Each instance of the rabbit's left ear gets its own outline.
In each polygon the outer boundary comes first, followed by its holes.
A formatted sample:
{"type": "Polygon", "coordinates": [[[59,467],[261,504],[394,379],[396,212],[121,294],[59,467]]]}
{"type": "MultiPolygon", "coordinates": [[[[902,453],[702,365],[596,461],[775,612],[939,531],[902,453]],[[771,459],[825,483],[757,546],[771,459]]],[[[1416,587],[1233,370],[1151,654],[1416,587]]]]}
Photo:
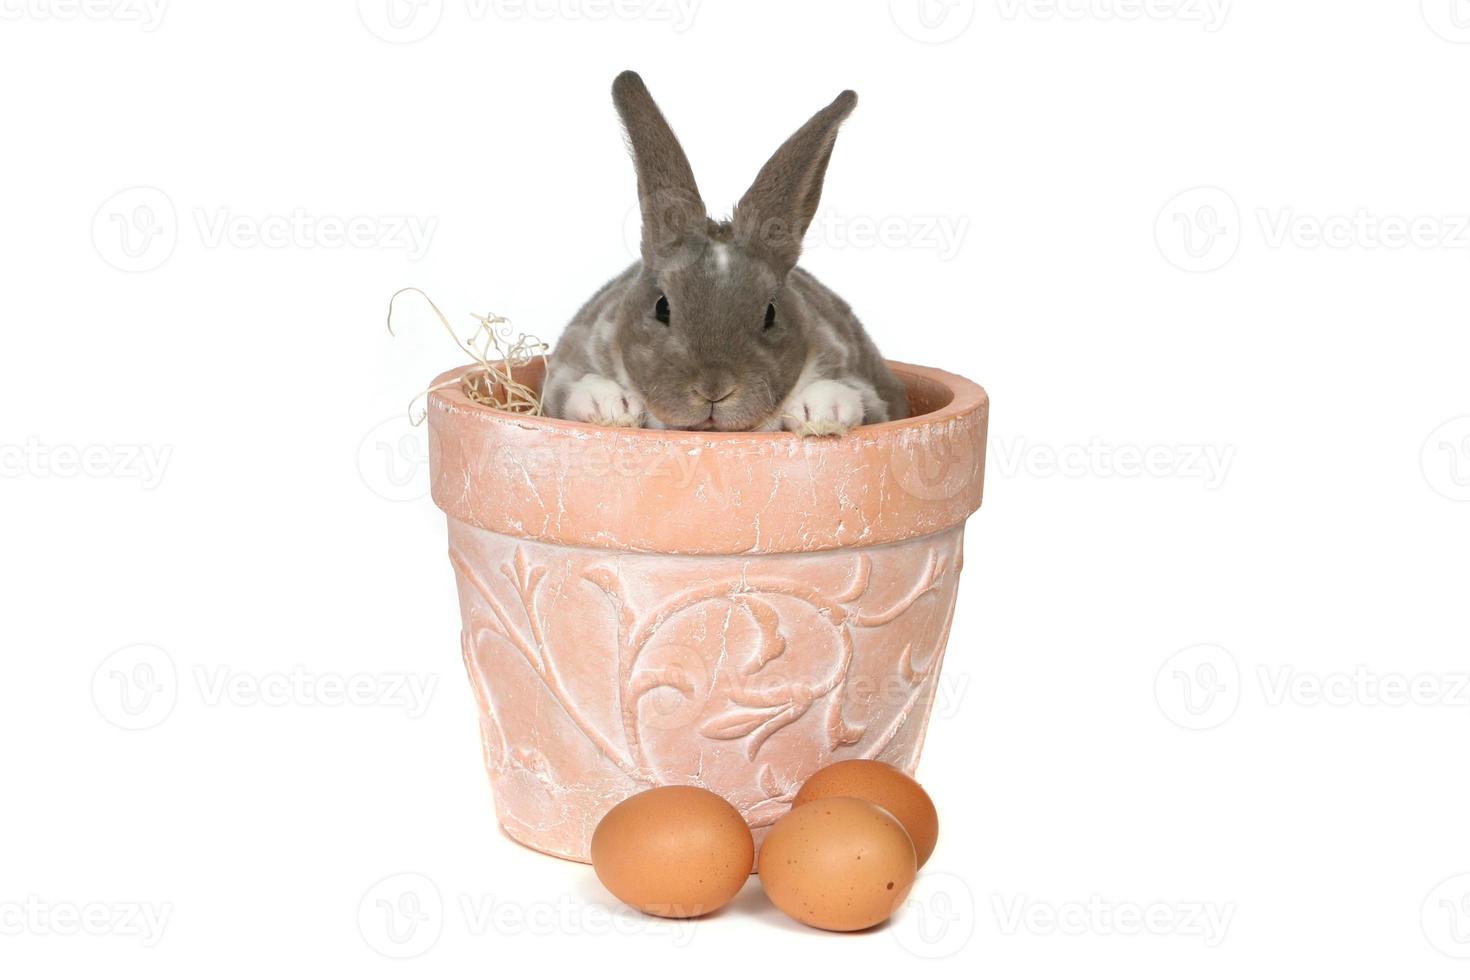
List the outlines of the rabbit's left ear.
{"type": "Polygon", "coordinates": [[[735,207],[734,226],[737,240],[768,257],[783,275],[795,266],[800,256],[801,244],[818,207],[825,175],[839,127],[856,106],[858,96],[848,89],[815,115],[784,143],[762,169],[753,184],[735,207]]]}

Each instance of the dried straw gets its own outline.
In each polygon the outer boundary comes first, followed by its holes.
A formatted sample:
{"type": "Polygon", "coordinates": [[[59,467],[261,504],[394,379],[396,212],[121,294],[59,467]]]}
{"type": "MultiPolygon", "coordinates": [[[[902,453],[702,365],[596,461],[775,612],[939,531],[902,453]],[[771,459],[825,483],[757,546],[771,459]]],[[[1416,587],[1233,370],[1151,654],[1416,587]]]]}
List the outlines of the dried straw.
{"type": "Polygon", "coordinates": [[[543,407],[538,391],[514,379],[513,372],[537,358],[545,359],[549,346],[533,336],[513,332],[510,319],[493,314],[469,314],[478,322],[475,331],[464,340],[455,333],[446,316],[424,291],[415,287],[404,287],[390,297],[387,325],[390,335],[394,334],[392,322],[395,301],[404,292],[414,292],[421,296],[436,315],[455,344],[478,365],[457,377],[429,387],[411,400],[407,411],[412,425],[421,425],[427,416],[427,406],[415,413],[415,406],[434,391],[459,385],[466,396],[474,402],[500,410],[530,415],[543,415],[543,407]]]}

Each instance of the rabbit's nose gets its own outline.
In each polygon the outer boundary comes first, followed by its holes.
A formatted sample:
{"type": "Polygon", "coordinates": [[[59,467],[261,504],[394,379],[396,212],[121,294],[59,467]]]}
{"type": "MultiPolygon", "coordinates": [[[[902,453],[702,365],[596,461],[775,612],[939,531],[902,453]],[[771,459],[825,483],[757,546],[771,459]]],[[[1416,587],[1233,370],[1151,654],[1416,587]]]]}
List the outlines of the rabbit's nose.
{"type": "Polygon", "coordinates": [[[722,376],[708,376],[701,379],[694,384],[694,392],[702,400],[717,403],[728,397],[735,389],[734,381],[722,376]]]}

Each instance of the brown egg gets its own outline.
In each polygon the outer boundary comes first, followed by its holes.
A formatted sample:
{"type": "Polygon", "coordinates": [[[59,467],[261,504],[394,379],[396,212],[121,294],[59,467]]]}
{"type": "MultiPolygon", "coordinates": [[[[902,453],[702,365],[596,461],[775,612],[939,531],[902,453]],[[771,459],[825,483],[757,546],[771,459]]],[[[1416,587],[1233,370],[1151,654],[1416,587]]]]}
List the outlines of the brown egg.
{"type": "Polygon", "coordinates": [[[835,931],[859,931],[887,920],[904,901],[915,879],[917,867],[913,845],[902,825],[884,809],[867,801],[849,797],[830,797],[795,807],[771,828],[761,847],[758,872],[766,894],[779,909],[804,924],[835,931]]]}
{"type": "Polygon", "coordinates": [[[891,765],[873,760],[848,760],[828,766],[812,775],[801,788],[794,801],[798,806],[816,799],[838,796],[849,796],[870,801],[890,812],[906,829],[913,842],[919,868],[925,864],[935,848],[938,834],[938,817],[933,803],[928,795],[916,781],[891,765]]]}
{"type": "Polygon", "coordinates": [[[590,849],[593,867],[599,879],[616,898],[649,914],[675,918],[698,916],[714,910],[728,902],[748,880],[754,857],[754,844],[748,825],[737,810],[717,794],[691,786],[666,786],[645,791],[618,804],[604,816],[593,833],[590,849]]]}

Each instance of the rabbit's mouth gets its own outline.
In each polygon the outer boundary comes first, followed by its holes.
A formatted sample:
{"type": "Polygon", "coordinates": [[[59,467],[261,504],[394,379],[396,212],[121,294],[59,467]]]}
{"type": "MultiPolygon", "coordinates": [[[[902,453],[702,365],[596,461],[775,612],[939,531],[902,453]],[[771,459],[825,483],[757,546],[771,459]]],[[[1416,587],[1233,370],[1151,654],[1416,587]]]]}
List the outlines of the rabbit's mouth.
{"type": "Polygon", "coordinates": [[[721,403],[707,404],[705,417],[701,419],[686,417],[677,421],[665,418],[665,424],[670,428],[692,431],[748,431],[759,427],[761,419],[752,419],[749,411],[738,411],[721,403]]]}
{"type": "Polygon", "coordinates": [[[704,419],[682,427],[692,431],[714,431],[729,427],[728,425],[722,426],[715,413],[715,406],[711,406],[708,416],[704,419]]]}

